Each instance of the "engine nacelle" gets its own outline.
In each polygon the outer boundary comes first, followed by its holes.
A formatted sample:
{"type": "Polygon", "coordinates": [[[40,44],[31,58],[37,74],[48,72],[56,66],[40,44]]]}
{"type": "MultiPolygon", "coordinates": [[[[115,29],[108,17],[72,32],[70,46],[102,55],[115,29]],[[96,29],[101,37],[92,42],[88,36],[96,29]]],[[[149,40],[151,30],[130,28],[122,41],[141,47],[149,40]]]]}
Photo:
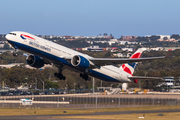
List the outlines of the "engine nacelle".
{"type": "Polygon", "coordinates": [[[37,56],[33,55],[29,55],[26,59],[27,64],[31,66],[31,67],[40,68],[44,66],[44,62],[43,59],[37,56]]]}
{"type": "Polygon", "coordinates": [[[89,67],[89,64],[90,66],[89,59],[88,61],[85,57],[78,55],[76,55],[72,58],[71,63],[72,65],[76,67],[85,69],[89,67]]]}

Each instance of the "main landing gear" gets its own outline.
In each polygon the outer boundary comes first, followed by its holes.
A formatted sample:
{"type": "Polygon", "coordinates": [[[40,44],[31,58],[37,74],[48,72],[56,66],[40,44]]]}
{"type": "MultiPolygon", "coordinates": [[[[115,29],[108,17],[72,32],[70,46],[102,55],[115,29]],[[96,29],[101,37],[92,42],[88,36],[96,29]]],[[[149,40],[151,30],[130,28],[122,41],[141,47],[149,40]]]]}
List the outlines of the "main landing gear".
{"type": "Polygon", "coordinates": [[[61,80],[65,80],[67,78],[61,74],[63,73],[54,73],[54,77],[55,76],[61,80]]]}
{"type": "Polygon", "coordinates": [[[55,76],[61,80],[65,80],[66,78],[67,77],[63,76],[62,71],[64,70],[63,67],[64,66],[60,66],[59,68],[58,66],[59,73],[54,73],[54,77],[55,76]]]}
{"type": "Polygon", "coordinates": [[[81,72],[80,74],[80,78],[81,76],[84,80],[85,78],[85,81],[90,81],[91,79],[86,73],[82,74],[81,72]]]}

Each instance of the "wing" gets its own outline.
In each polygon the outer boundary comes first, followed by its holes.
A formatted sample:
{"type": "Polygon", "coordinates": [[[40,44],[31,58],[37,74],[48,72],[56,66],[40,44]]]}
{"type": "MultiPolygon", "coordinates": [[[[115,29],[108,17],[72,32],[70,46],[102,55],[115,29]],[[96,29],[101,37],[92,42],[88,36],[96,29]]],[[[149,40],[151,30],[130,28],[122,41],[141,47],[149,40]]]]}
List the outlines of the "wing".
{"type": "Polygon", "coordinates": [[[95,63],[93,64],[99,66],[106,65],[111,65],[118,64],[131,63],[144,61],[148,60],[163,59],[167,57],[165,56],[161,56],[163,57],[154,57],[140,58],[132,58],[134,59],[128,58],[92,58],[88,59],[93,63],[95,63]]]}
{"type": "Polygon", "coordinates": [[[142,80],[163,80],[163,78],[157,77],[152,77],[138,76],[133,76],[131,77],[127,77],[131,80],[137,80],[135,79],[142,80]]]}
{"type": "MultiPolygon", "coordinates": [[[[86,59],[86,63],[88,60],[90,64],[90,67],[98,67],[106,65],[115,65],[119,64],[130,63],[130,64],[143,61],[150,60],[162,59],[166,58],[166,56],[156,57],[150,57],[144,58],[140,58],[142,54],[142,52],[146,49],[144,48],[138,48],[140,49],[136,50],[134,54],[131,54],[133,55],[129,58],[100,58],[86,57],[88,58],[84,57],[86,56],[76,55],[76,57],[72,57],[74,58],[78,58],[78,59],[74,61],[80,62],[79,61],[81,58],[86,59]]],[[[68,61],[70,61],[72,58],[63,58],[66,59],[68,61]]],[[[83,62],[82,63],[83,65],[83,62]]]]}
{"type": "MultiPolygon", "coordinates": [[[[90,64],[89,68],[93,69],[94,68],[100,68],[100,66],[109,65],[115,65],[115,66],[119,64],[130,63],[130,64],[132,63],[144,61],[148,60],[163,59],[167,57],[165,56],[161,56],[163,57],[155,57],[139,58],[132,58],[134,59],[130,58],[87,58],[87,60],[88,60],[90,64]]],[[[69,63],[71,64],[72,57],[61,57],[63,58],[69,63]]]]}

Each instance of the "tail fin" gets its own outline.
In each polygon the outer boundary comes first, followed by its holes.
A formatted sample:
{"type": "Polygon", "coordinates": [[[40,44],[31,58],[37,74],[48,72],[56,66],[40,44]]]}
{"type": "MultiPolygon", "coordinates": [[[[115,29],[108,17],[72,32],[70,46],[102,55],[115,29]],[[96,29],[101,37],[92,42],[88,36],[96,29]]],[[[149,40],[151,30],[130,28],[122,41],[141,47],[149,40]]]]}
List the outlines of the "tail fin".
{"type": "MultiPolygon", "coordinates": [[[[137,64],[137,62],[133,63],[128,63],[124,64],[119,68],[126,72],[130,74],[131,75],[133,75],[135,68],[137,64]]],[[[143,48],[139,48],[130,58],[130,59],[139,58],[141,57],[142,53],[145,49],[143,48]]]]}

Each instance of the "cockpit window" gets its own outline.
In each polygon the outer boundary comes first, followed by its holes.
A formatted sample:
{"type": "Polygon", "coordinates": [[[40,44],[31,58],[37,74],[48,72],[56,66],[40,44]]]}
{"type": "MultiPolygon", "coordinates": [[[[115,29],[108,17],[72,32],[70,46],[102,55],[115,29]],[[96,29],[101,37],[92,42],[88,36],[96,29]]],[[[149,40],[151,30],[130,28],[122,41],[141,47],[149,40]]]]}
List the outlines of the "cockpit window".
{"type": "Polygon", "coordinates": [[[11,34],[16,36],[16,33],[8,33],[11,34]]]}

